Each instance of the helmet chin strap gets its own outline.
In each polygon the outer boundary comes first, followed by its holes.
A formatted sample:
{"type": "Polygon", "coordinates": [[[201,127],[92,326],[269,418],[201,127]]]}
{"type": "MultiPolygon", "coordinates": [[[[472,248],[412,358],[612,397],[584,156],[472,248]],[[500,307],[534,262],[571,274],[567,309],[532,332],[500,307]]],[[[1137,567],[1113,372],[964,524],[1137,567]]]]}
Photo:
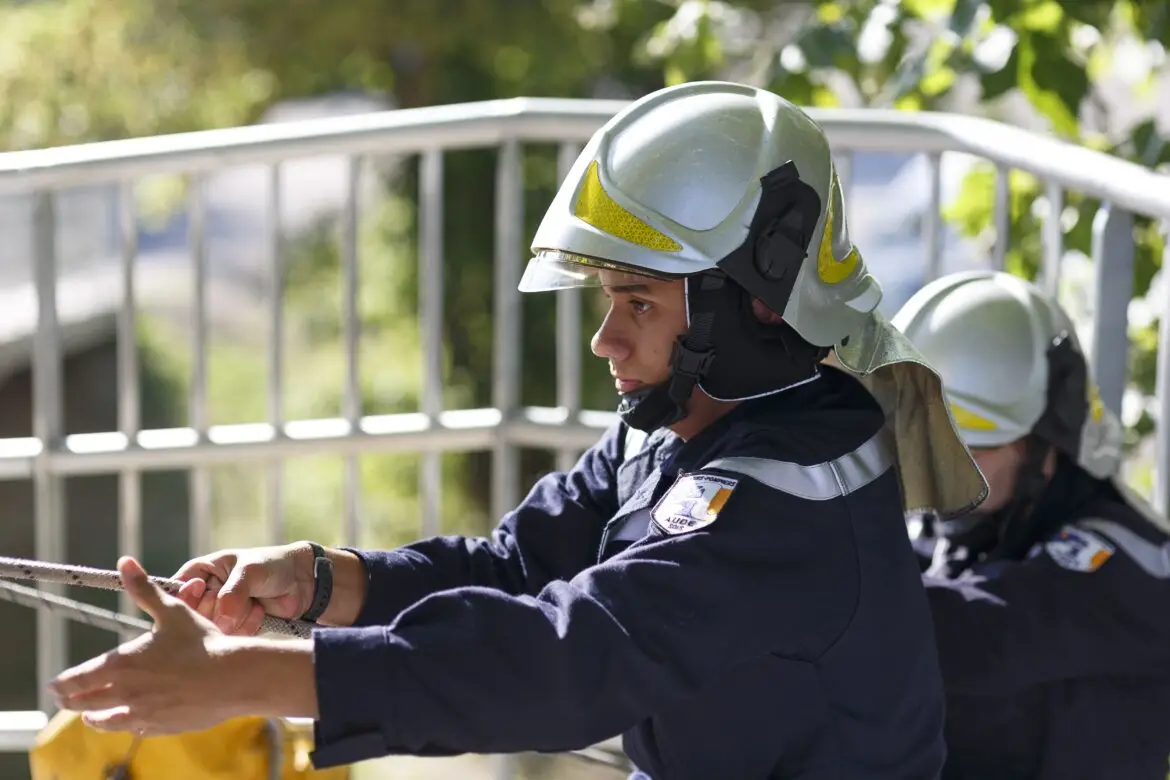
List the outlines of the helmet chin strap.
{"type": "Polygon", "coordinates": [[[686,333],[676,339],[673,347],[670,374],[666,380],[647,389],[623,395],[618,408],[619,417],[630,427],[649,433],[657,429],[671,425],[685,418],[689,411],[689,401],[695,387],[708,370],[714,359],[714,352],[711,346],[711,333],[714,313],[703,313],[694,316],[686,333]]]}
{"type": "Polygon", "coordinates": [[[740,401],[774,394],[803,383],[817,374],[817,367],[827,350],[806,343],[785,323],[764,324],[755,317],[750,294],[721,271],[713,269],[686,279],[686,298],[690,327],[674,343],[668,379],[656,386],[623,396],[617,412],[630,427],[649,432],[675,423],[687,416],[689,401],[696,386],[718,401],[740,401]]]}

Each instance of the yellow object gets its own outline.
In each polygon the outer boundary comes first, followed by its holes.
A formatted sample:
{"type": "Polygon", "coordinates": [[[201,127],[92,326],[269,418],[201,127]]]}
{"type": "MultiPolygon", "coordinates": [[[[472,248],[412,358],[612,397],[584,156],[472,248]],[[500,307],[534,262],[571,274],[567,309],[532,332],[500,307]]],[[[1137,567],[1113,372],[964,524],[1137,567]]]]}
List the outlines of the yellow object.
{"type": "Polygon", "coordinates": [[[649,249],[670,252],[679,252],[682,248],[681,244],[651,227],[619,204],[606,192],[602,184],[597,161],[592,161],[576,202],[574,213],[580,219],[598,229],[629,242],[649,249]]]}
{"type": "Polygon", "coordinates": [[[818,252],[817,263],[818,278],[826,284],[834,285],[840,283],[852,275],[860,262],[860,256],[855,246],[850,243],[850,248],[845,257],[839,260],[835,257],[833,244],[835,236],[833,224],[834,220],[834,203],[839,202],[839,181],[834,171],[830,179],[830,196],[826,209],[825,223],[818,252]]]}
{"type": "Polygon", "coordinates": [[[309,760],[312,743],[311,725],[287,720],[250,717],[232,719],[206,730],[175,735],[144,737],[135,745],[135,736],[128,733],[99,731],[86,725],[78,713],[62,711],[56,714],[41,732],[29,754],[32,780],[107,780],[111,769],[123,764],[130,756],[128,780],[309,780],[349,780],[350,771],[347,766],[314,771],[309,760]],[[274,766],[273,757],[279,761],[279,767],[274,766]]]}
{"type": "Polygon", "coordinates": [[[952,403],[951,410],[957,425],[963,429],[979,431],[995,431],[998,427],[995,422],[964,408],[952,403]]]}

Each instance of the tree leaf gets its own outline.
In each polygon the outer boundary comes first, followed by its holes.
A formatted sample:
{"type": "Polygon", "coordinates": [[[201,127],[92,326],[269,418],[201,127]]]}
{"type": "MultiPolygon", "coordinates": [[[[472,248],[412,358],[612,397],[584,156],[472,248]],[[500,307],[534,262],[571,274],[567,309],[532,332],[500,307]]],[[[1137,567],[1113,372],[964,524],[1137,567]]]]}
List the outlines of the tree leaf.
{"type": "Polygon", "coordinates": [[[953,86],[957,74],[952,68],[944,66],[927,74],[920,83],[919,88],[924,95],[935,97],[945,93],[953,86]]]}
{"type": "Polygon", "coordinates": [[[926,20],[932,20],[946,18],[948,14],[954,15],[956,7],[973,2],[973,0],[938,0],[902,0],[900,6],[907,14],[915,18],[926,20]]]}
{"type": "Polygon", "coordinates": [[[1065,56],[1066,49],[1054,35],[1034,32],[1026,35],[1022,34],[1016,46],[1020,56],[1017,70],[1020,89],[1028,98],[1032,105],[1052,123],[1053,131],[1066,138],[1077,138],[1079,134],[1079,113],[1081,104],[1089,88],[1089,80],[1084,70],[1065,56]]]}
{"type": "Polygon", "coordinates": [[[1012,24],[1013,28],[1035,32],[1054,34],[1065,18],[1062,6],[1054,0],[1042,0],[1042,2],[1024,6],[1013,15],[1012,24]]]}

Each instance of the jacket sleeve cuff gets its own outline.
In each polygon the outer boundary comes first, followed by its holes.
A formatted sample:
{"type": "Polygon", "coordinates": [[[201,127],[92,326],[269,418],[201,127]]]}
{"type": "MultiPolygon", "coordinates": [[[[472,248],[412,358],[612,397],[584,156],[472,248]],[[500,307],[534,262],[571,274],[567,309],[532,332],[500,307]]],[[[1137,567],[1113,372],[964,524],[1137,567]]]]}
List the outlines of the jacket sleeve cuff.
{"type": "Polygon", "coordinates": [[[433,568],[432,562],[420,553],[409,549],[400,549],[388,551],[377,551],[342,548],[356,556],[365,567],[367,578],[367,592],[366,597],[354,623],[354,627],[384,626],[394,622],[398,614],[432,592],[433,568]]]}
{"type": "Polygon", "coordinates": [[[314,649],[314,671],[319,715],[314,723],[314,751],[311,756],[312,763],[318,768],[350,764],[387,755],[393,752],[389,746],[396,743],[390,730],[396,721],[395,705],[397,698],[391,687],[386,647],[396,641],[383,626],[356,629],[315,629],[313,633],[314,649]]]}

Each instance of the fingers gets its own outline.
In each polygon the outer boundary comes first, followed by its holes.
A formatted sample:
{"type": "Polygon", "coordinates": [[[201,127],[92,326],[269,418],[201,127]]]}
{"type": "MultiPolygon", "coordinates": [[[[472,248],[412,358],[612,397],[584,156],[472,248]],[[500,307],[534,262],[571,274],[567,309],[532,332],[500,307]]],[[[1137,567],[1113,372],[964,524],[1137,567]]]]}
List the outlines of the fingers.
{"type": "Polygon", "coordinates": [[[214,577],[224,581],[236,562],[236,554],[230,550],[190,560],[177,570],[173,578],[184,582],[196,579],[207,579],[214,577]]]}
{"type": "Polygon", "coordinates": [[[85,724],[93,728],[104,731],[136,732],[144,735],[148,733],[141,723],[133,715],[130,707],[120,706],[98,711],[87,711],[82,715],[82,719],[85,724]]]}
{"type": "Polygon", "coordinates": [[[171,606],[176,604],[175,599],[162,591],[157,585],[150,581],[138,561],[130,557],[121,557],[118,562],[117,567],[123,587],[139,607],[156,622],[161,622],[171,606]]]}
{"type": "Polygon", "coordinates": [[[193,559],[182,566],[172,578],[184,582],[176,596],[206,619],[213,620],[216,614],[219,591],[235,565],[237,557],[234,552],[222,552],[209,556],[193,559]]]}
{"type": "Polygon", "coordinates": [[[106,732],[130,732],[142,737],[150,737],[181,733],[188,730],[181,727],[169,727],[153,724],[142,715],[136,712],[132,707],[123,706],[100,711],[88,711],[82,714],[82,721],[89,727],[106,732]]]}
{"type": "Polygon", "coordinates": [[[62,709],[74,711],[97,711],[117,708],[125,706],[125,694],[112,686],[106,687],[77,694],[59,701],[62,709]]]}
{"type": "Polygon", "coordinates": [[[253,614],[254,610],[259,610],[262,616],[263,610],[251,595],[260,587],[268,573],[262,564],[245,563],[234,567],[228,576],[218,594],[217,609],[214,620],[217,627],[225,633],[243,633],[244,624],[253,614]]]}
{"type": "MultiPolygon", "coordinates": [[[[184,582],[175,595],[178,598],[190,607],[203,614],[199,607],[204,596],[209,590],[210,581],[196,578],[184,582]]],[[[210,616],[204,613],[204,617],[210,616]]]]}
{"type": "Polygon", "coordinates": [[[83,721],[95,728],[108,731],[142,731],[144,726],[138,718],[132,718],[133,706],[127,701],[133,698],[127,683],[126,657],[118,650],[113,650],[64,672],[48,685],[62,710],[82,712],[83,721]]]}
{"type": "Polygon", "coordinates": [[[178,599],[207,619],[212,621],[220,631],[230,634],[249,635],[258,633],[264,612],[258,594],[271,598],[285,597],[278,593],[264,593],[262,589],[268,583],[270,562],[262,554],[259,561],[243,562],[256,556],[241,556],[242,550],[226,550],[189,561],[178,570],[174,578],[184,582],[177,594],[178,599]]]}
{"type": "Polygon", "coordinates": [[[234,633],[245,635],[255,635],[259,632],[265,616],[265,610],[260,603],[253,601],[250,608],[248,615],[234,633]]]}
{"type": "Polygon", "coordinates": [[[49,684],[49,688],[63,704],[74,697],[83,696],[108,688],[116,682],[119,676],[119,667],[124,657],[119,650],[115,649],[91,659],[61,673],[49,684]]]}

